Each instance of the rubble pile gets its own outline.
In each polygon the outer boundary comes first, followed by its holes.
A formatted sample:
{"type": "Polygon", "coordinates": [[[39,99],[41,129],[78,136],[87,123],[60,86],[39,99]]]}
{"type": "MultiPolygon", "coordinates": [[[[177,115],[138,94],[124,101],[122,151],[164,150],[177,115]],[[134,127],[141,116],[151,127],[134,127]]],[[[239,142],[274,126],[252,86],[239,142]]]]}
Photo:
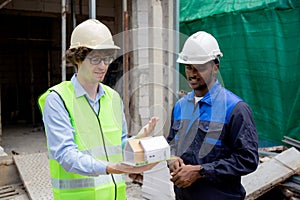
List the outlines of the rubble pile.
{"type": "Polygon", "coordinates": [[[264,200],[268,199],[277,200],[300,200],[300,154],[299,150],[294,146],[288,148],[285,146],[272,146],[274,147],[259,148],[260,163],[256,171],[252,173],[242,177],[242,183],[246,190],[246,200],[253,200],[251,199],[264,200]]]}

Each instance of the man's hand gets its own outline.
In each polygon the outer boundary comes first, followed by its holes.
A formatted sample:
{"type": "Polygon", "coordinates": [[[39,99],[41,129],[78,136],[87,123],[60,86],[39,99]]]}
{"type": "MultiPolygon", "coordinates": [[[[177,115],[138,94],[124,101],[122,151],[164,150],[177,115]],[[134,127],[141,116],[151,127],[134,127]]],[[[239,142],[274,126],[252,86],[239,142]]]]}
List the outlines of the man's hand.
{"type": "Polygon", "coordinates": [[[132,181],[134,183],[138,183],[136,184],[142,185],[143,181],[143,174],[128,174],[128,176],[132,181]]]}
{"type": "Polygon", "coordinates": [[[201,178],[200,174],[199,173],[200,169],[200,165],[184,165],[182,166],[170,174],[172,175],[171,181],[178,187],[184,188],[188,187],[194,183],[197,179],[201,178]]]}
{"type": "Polygon", "coordinates": [[[107,168],[106,169],[107,174],[124,174],[122,173],[131,174],[139,174],[145,171],[147,171],[151,169],[156,165],[159,163],[157,161],[156,163],[152,163],[140,166],[135,166],[129,165],[125,163],[119,163],[111,164],[113,163],[108,164],[107,168]]]}
{"type": "Polygon", "coordinates": [[[138,139],[145,137],[146,137],[150,136],[153,131],[155,128],[156,124],[159,119],[158,117],[152,117],[148,123],[148,124],[145,125],[139,132],[136,136],[135,138],[138,139]]]}
{"type": "Polygon", "coordinates": [[[182,166],[184,166],[184,164],[183,160],[179,157],[175,157],[174,159],[168,160],[167,161],[167,162],[170,172],[174,172],[175,171],[182,166]]]}

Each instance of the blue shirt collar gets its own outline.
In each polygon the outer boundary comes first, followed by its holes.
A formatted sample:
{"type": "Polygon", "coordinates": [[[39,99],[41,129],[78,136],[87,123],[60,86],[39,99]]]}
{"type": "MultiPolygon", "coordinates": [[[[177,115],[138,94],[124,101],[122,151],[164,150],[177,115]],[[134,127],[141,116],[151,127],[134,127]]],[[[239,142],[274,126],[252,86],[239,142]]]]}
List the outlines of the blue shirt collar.
{"type": "MultiPolygon", "coordinates": [[[[80,97],[85,95],[85,96],[89,98],[89,96],[85,90],[79,82],[77,78],[77,73],[72,76],[71,81],[74,87],[76,98],[80,97]]],[[[96,97],[95,101],[98,101],[104,94],[105,96],[105,92],[103,88],[99,82],[99,87],[96,97]]]]}

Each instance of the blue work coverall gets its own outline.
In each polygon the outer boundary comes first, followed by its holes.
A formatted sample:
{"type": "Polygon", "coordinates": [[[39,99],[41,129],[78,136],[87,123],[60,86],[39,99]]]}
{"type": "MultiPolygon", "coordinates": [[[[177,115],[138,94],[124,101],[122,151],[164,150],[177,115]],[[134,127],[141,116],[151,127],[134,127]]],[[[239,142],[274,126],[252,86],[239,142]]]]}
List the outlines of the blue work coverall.
{"type": "Polygon", "coordinates": [[[208,200],[219,200],[228,199],[232,200],[245,198],[245,190],[241,183],[241,176],[245,175],[252,172],[257,168],[258,162],[258,141],[256,129],[250,108],[242,99],[223,87],[216,81],[212,87],[200,101],[195,104],[194,95],[194,90],[177,101],[173,109],[170,132],[167,139],[171,147],[171,153],[183,159],[185,165],[200,165],[204,168],[201,171],[202,178],[199,179],[190,186],[185,188],[174,187],[177,200],[197,200],[201,199],[208,200]]]}

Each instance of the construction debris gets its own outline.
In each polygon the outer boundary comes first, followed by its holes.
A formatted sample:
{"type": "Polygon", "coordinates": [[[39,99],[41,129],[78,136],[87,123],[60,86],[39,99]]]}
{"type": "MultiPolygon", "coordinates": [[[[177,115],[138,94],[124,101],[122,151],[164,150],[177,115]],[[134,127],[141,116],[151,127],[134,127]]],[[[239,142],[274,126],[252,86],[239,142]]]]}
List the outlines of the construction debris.
{"type": "Polygon", "coordinates": [[[0,145],[0,156],[8,156],[6,152],[4,152],[4,150],[0,145]]]}
{"type": "Polygon", "coordinates": [[[300,149],[300,141],[297,140],[289,137],[288,136],[284,136],[284,140],[282,140],[283,142],[290,145],[295,147],[296,148],[300,149]]]}
{"type": "Polygon", "coordinates": [[[242,183],[246,190],[246,200],[256,199],[260,196],[269,191],[275,187],[278,186],[289,178],[296,174],[296,175],[300,173],[300,152],[296,148],[292,147],[273,157],[269,160],[259,165],[256,171],[252,173],[242,177],[242,183]]]}
{"type": "Polygon", "coordinates": [[[294,175],[286,181],[282,183],[278,184],[278,188],[287,199],[300,199],[300,175],[294,175]]]}
{"type": "Polygon", "coordinates": [[[287,147],[280,145],[282,146],[275,146],[265,147],[259,148],[259,152],[261,153],[264,152],[268,152],[277,154],[282,152],[288,149],[287,148],[287,147]]]}
{"type": "Polygon", "coordinates": [[[270,160],[273,157],[277,155],[287,149],[285,146],[271,146],[273,147],[269,147],[259,148],[258,151],[259,155],[259,159],[260,163],[263,163],[270,160]]]}

